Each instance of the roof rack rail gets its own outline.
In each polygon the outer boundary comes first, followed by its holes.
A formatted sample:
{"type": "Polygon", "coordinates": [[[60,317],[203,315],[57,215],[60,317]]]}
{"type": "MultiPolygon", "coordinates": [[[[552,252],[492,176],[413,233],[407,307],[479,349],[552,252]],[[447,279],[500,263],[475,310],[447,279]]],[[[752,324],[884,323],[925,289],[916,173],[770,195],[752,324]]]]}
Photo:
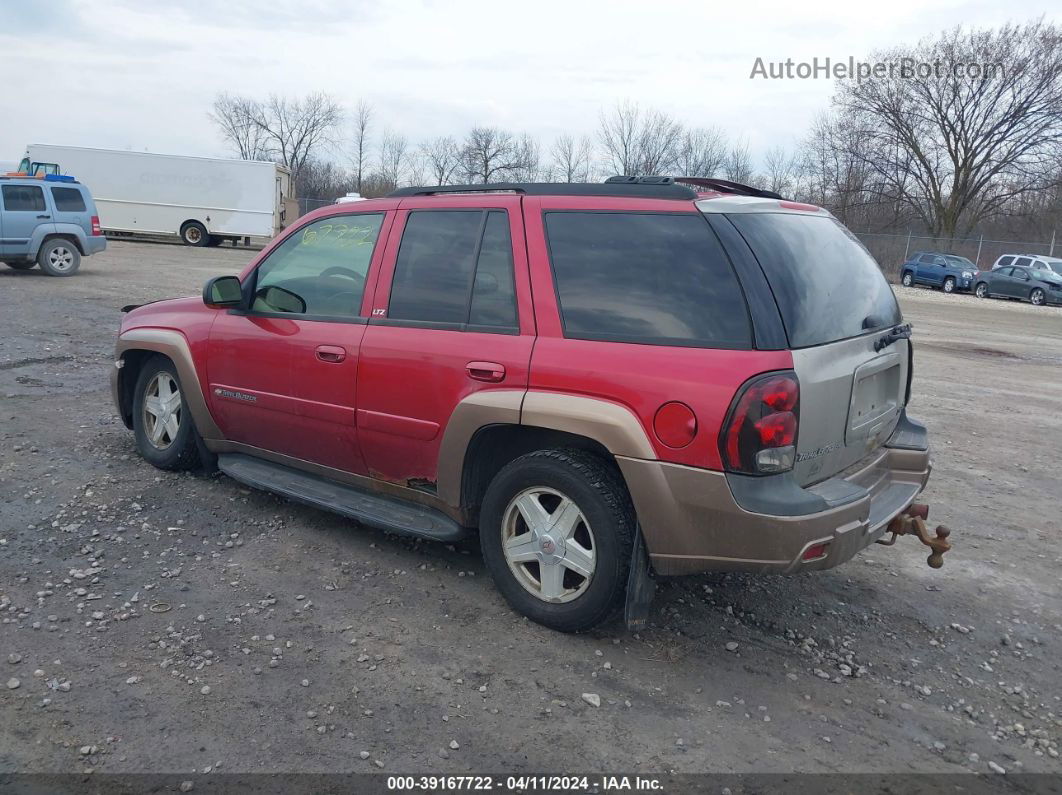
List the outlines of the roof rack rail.
{"type": "Polygon", "coordinates": [[[444,194],[513,192],[529,195],[588,196],[607,196],[680,200],[696,199],[696,192],[690,188],[676,184],[671,177],[663,177],[657,182],[642,182],[640,178],[632,178],[638,181],[632,182],[623,177],[621,182],[609,181],[602,183],[493,183],[469,185],[455,185],[399,188],[386,195],[390,198],[401,197],[424,196],[444,194]]]}
{"type": "Polygon", "coordinates": [[[783,200],[783,196],[775,192],[717,178],[689,177],[681,176],[672,178],[676,183],[692,185],[725,193],[783,200]]]}

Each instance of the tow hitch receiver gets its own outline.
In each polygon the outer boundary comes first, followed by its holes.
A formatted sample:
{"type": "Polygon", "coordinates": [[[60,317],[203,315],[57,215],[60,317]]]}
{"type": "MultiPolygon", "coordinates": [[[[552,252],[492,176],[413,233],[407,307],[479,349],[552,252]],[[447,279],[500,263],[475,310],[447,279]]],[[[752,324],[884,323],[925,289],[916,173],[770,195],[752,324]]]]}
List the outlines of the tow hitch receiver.
{"type": "Polygon", "coordinates": [[[912,504],[906,511],[896,516],[890,523],[886,530],[893,535],[889,540],[879,539],[877,543],[889,546],[894,544],[898,536],[910,534],[914,534],[925,545],[931,548],[931,552],[927,559],[928,565],[933,568],[941,568],[943,564],[943,555],[952,548],[948,540],[951,530],[943,525],[938,525],[934,531],[935,537],[930,536],[926,523],[928,516],[928,505],[922,504],[912,504]]]}

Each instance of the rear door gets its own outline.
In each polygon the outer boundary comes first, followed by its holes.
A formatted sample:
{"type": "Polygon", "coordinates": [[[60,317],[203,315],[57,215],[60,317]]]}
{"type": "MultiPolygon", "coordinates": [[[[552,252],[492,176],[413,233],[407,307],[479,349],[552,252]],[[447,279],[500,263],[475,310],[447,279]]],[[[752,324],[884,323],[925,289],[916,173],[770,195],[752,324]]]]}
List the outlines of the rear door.
{"type": "Polygon", "coordinates": [[[752,248],[770,284],[785,325],[800,386],[800,417],[794,477],[803,485],[814,484],[848,468],[882,445],[892,434],[904,405],[909,361],[909,341],[902,339],[875,350],[876,344],[903,320],[895,297],[876,262],[856,238],[828,214],[788,212],[747,212],[728,215],[752,248]]]}
{"type": "Polygon", "coordinates": [[[58,224],[68,224],[80,227],[86,237],[92,236],[91,214],[81,187],[53,185],[48,188],[55,211],[53,221],[58,224]]]}
{"type": "Polygon", "coordinates": [[[438,457],[444,429],[460,400],[482,390],[526,390],[534,327],[520,197],[500,194],[448,198],[443,210],[437,197],[411,198],[402,203],[386,250],[370,319],[361,348],[358,378],[358,437],[370,474],[378,479],[431,492],[437,483],[438,457]]]}

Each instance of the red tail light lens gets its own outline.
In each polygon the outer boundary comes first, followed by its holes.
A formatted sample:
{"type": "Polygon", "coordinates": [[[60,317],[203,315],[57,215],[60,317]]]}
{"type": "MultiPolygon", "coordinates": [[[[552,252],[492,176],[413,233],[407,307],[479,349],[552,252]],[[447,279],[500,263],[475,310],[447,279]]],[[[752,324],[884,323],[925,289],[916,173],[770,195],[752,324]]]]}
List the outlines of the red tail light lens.
{"type": "Polygon", "coordinates": [[[98,236],[102,235],[102,230],[100,224],[99,217],[95,215],[91,217],[91,234],[94,236],[98,236]]]}
{"type": "Polygon", "coordinates": [[[720,441],[723,462],[729,471],[756,475],[789,471],[794,466],[799,413],[799,385],[794,373],[773,373],[752,380],[738,393],[728,415],[720,441]]]}

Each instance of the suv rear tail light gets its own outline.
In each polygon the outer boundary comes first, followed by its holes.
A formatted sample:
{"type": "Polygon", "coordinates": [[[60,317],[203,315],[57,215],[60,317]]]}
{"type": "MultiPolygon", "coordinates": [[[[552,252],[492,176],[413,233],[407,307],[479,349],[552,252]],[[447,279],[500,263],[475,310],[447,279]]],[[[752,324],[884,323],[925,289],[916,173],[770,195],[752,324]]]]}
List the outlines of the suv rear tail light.
{"type": "Polygon", "coordinates": [[[794,466],[799,414],[799,387],[795,372],[770,373],[753,379],[739,391],[728,413],[720,440],[722,458],[727,471],[755,475],[773,474],[791,470],[794,466]]]}
{"type": "Polygon", "coordinates": [[[91,217],[91,234],[94,236],[98,236],[102,235],[102,230],[100,224],[99,217],[95,215],[91,217]]]}

